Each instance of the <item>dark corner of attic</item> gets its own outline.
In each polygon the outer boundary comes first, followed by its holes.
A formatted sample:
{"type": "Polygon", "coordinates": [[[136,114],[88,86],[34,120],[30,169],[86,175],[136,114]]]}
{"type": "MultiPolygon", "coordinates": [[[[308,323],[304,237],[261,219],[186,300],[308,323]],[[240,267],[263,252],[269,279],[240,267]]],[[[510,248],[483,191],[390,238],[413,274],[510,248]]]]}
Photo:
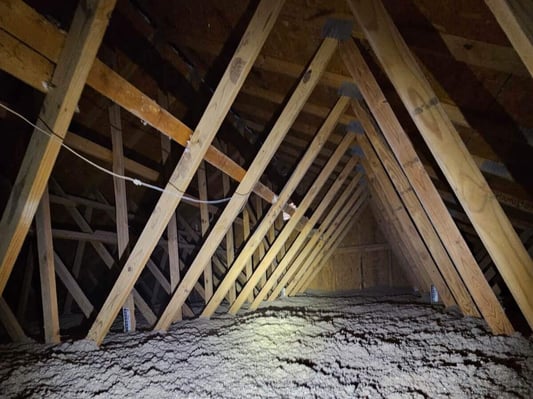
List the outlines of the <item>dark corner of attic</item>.
{"type": "Polygon", "coordinates": [[[533,397],[533,112],[533,3],[528,0],[305,0],[154,2],[143,0],[0,0],[0,216],[0,398],[109,398],[113,397],[204,398],[324,398],[533,397]]]}

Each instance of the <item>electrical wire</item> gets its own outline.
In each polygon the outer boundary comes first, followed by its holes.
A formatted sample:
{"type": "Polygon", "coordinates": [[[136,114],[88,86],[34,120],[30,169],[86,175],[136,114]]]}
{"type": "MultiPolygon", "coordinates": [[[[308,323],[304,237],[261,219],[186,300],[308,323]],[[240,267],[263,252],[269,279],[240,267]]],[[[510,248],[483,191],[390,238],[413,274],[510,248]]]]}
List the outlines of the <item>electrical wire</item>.
{"type": "Polygon", "coordinates": [[[158,186],[147,183],[137,178],[134,178],[116,173],[92,161],[75,150],[63,142],[62,138],[54,132],[51,128],[47,126],[45,121],[41,120],[50,131],[50,133],[32,122],[26,117],[4,104],[0,102],[0,106],[6,110],[19,118],[40,132],[51,138],[59,141],[60,145],[74,155],[95,168],[113,177],[121,179],[132,183],[137,186],[145,187],[158,192],[170,194],[181,198],[185,201],[192,203],[215,205],[231,201],[231,197],[229,197],[213,200],[201,200],[189,196],[184,192],[180,190],[170,183],[169,183],[178,193],[172,190],[165,189],[158,186]]]}

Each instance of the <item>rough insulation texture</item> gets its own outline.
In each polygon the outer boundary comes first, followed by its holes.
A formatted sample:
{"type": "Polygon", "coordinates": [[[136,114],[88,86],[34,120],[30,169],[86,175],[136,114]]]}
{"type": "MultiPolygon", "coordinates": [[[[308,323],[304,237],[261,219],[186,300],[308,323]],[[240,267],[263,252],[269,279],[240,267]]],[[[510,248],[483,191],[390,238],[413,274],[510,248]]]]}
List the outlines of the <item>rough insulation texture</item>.
{"type": "Polygon", "coordinates": [[[473,397],[533,397],[533,342],[521,336],[492,337],[483,323],[477,320],[459,318],[456,314],[420,303],[410,296],[382,297],[355,297],[301,297],[279,300],[254,313],[245,313],[236,317],[218,316],[211,320],[190,320],[174,325],[168,334],[140,333],[130,336],[111,333],[100,350],[83,341],[52,346],[28,345],[21,346],[7,345],[0,347],[0,398],[40,397],[55,398],[95,397],[100,398],[120,397],[169,398],[303,397],[337,398],[370,397],[374,398],[473,397]]]}

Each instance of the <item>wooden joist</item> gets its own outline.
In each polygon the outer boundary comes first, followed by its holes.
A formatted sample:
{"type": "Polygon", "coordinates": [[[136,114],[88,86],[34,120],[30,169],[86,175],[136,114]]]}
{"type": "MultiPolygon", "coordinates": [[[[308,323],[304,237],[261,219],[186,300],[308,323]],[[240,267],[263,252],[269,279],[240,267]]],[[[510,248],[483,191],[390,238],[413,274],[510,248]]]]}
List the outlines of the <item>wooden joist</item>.
{"type": "MultiPolygon", "coordinates": [[[[118,312],[142,271],[147,260],[158,241],[194,175],[200,163],[208,151],[215,136],[254,62],[276,19],[284,1],[261,1],[238,47],[194,132],[188,141],[186,148],[156,206],[123,269],[86,337],[100,345],[118,312]]],[[[185,302],[185,298],[180,304],[172,307],[172,314],[167,319],[169,324],[173,321],[176,311],[185,302]]],[[[180,292],[178,288],[186,285],[186,275],[180,283],[176,292],[180,292]]],[[[187,296],[197,279],[195,279],[187,290],[187,296]]],[[[161,326],[158,322],[157,329],[161,326]]]]}
{"type": "MultiPolygon", "coordinates": [[[[48,180],[79,99],[109,20],[116,0],[94,0],[81,4],[77,8],[61,54],[57,54],[57,65],[52,74],[40,82],[49,82],[51,89],[45,97],[37,123],[40,128],[53,135],[46,136],[35,128],[0,223],[3,238],[0,242],[0,296],[4,290],[27,233],[48,180]]],[[[43,40],[42,36],[34,39],[43,40]]],[[[13,21],[14,25],[20,21],[13,21]]]]}
{"type": "MultiPolygon", "coordinates": [[[[119,262],[127,258],[130,239],[129,231],[126,187],[125,180],[117,176],[124,176],[125,171],[122,130],[122,124],[120,111],[120,107],[116,104],[111,104],[108,109],[110,130],[112,145],[113,158],[112,169],[114,174],[113,181],[115,204],[118,256],[119,262]]],[[[133,294],[130,294],[127,299],[123,307],[123,324],[125,332],[132,332],[136,331],[136,325],[135,308],[133,294]]],[[[116,60],[112,57],[112,64],[116,64],[116,60]]]]}
{"type": "MultiPolygon", "coordinates": [[[[206,166],[205,162],[201,162],[197,172],[198,187],[199,199],[202,201],[208,201],[207,177],[206,166]]],[[[204,299],[206,304],[207,304],[213,294],[213,274],[211,261],[208,261],[203,272],[203,279],[205,295],[204,299]]],[[[210,220],[209,213],[207,207],[207,203],[200,203],[200,217],[201,233],[204,238],[207,236],[209,230],[210,220]]]]}
{"type": "MultiPolygon", "coordinates": [[[[310,166],[334,128],[347,107],[349,99],[346,97],[341,97],[337,102],[327,119],[322,126],[306,152],[301,159],[279,195],[277,203],[273,205],[259,223],[254,232],[241,251],[221,283],[217,288],[216,292],[210,303],[206,307],[202,313],[202,317],[210,317],[217,309],[226,293],[260,245],[268,232],[277,219],[285,204],[290,198],[294,191],[300,183],[310,166]]],[[[241,290],[240,301],[247,299],[248,295],[241,290]]],[[[257,263],[256,270],[265,254],[264,252],[257,263]]],[[[266,273],[261,274],[265,276],[264,281],[266,283],[266,273]]]]}
{"type": "Polygon", "coordinates": [[[40,276],[40,280],[45,343],[60,343],[60,332],[55,272],[53,243],[51,229],[51,221],[48,191],[45,187],[38,209],[35,219],[37,235],[38,259],[40,276]]]}
{"type": "Polygon", "coordinates": [[[496,19],[532,76],[533,76],[533,4],[528,0],[485,0],[485,2],[494,15],[496,19]]]}
{"type": "MultiPolygon", "coordinates": [[[[380,1],[358,0],[360,1],[348,1],[354,15],[362,27],[368,40],[425,141],[473,224],[530,326],[533,326],[533,298],[529,293],[533,284],[533,262],[520,240],[484,178],[466,149],[458,133],[443,109],[430,86],[380,1]]],[[[512,326],[504,319],[499,319],[499,328],[492,322],[493,331],[501,333],[512,333],[512,326]]]]}
{"type": "MultiPolygon", "coordinates": [[[[21,0],[7,0],[0,3],[0,15],[9,15],[9,18],[0,18],[0,25],[6,32],[0,30],[0,68],[23,81],[32,87],[42,92],[47,92],[43,83],[49,82],[56,61],[65,41],[65,34],[21,0]]],[[[187,146],[193,131],[150,98],[102,62],[96,58],[87,78],[87,84],[98,92],[184,147],[187,146]]],[[[213,146],[209,146],[203,158],[236,181],[241,181],[246,172],[241,166],[213,146]]],[[[275,194],[262,183],[258,183],[253,191],[271,204],[275,199],[275,194]]],[[[293,209],[287,208],[285,211],[290,213],[293,209]]]]}
{"type": "Polygon", "coordinates": [[[481,288],[477,282],[478,266],[470,250],[448,211],[409,139],[392,110],[376,80],[355,44],[350,41],[340,44],[340,52],[346,66],[356,83],[379,126],[385,138],[422,205],[462,278],[469,290],[478,308],[492,330],[497,333],[512,332],[512,327],[501,307],[491,292],[481,288]]]}

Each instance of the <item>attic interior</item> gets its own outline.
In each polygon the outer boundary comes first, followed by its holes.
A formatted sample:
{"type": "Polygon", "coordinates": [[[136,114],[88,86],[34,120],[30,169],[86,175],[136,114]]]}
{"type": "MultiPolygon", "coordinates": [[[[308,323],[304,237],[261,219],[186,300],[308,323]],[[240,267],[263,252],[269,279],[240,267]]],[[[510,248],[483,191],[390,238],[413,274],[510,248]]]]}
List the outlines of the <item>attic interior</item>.
{"type": "Polygon", "coordinates": [[[0,353],[0,394],[4,397],[112,397],[117,395],[159,397],[529,397],[533,396],[533,111],[533,4],[526,0],[293,0],[161,2],[142,0],[84,0],[76,1],[0,0],[0,127],[4,144],[0,149],[0,353]]]}

